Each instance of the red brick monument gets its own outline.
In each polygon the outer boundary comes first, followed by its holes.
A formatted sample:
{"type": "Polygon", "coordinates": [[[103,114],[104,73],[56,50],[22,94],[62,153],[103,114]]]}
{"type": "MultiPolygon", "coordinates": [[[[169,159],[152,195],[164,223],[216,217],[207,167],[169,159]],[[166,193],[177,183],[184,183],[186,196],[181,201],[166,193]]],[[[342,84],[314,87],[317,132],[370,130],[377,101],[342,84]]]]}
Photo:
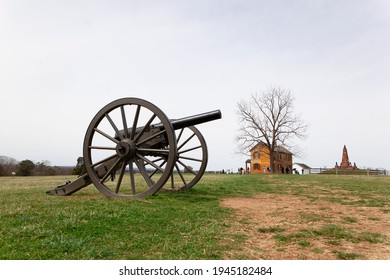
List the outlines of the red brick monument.
{"type": "Polygon", "coordinates": [[[346,146],[344,144],[342,156],[342,160],[340,165],[340,167],[336,161],[336,163],[335,168],[342,169],[354,170],[358,169],[356,165],[356,163],[355,162],[353,166],[349,160],[348,153],[346,146]]]}

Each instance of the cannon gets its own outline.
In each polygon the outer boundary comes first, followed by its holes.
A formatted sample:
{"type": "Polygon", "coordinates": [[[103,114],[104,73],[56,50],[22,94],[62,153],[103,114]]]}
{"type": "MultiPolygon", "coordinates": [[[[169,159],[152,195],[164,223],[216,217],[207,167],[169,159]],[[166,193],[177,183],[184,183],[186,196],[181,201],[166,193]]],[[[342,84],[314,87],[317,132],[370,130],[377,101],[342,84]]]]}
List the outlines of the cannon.
{"type": "Polygon", "coordinates": [[[47,191],[47,194],[63,196],[72,194],[91,184],[95,186],[100,192],[109,197],[124,198],[142,198],[155,193],[162,188],[174,190],[186,190],[192,188],[200,179],[206,170],[208,155],[205,139],[195,125],[207,122],[221,118],[221,111],[217,110],[179,119],[169,119],[158,107],[143,99],[129,97],[116,100],[108,104],[100,110],[92,120],[86,132],[83,145],[83,155],[86,174],[82,175],[72,182],[68,181],[62,185],[47,191]]]}

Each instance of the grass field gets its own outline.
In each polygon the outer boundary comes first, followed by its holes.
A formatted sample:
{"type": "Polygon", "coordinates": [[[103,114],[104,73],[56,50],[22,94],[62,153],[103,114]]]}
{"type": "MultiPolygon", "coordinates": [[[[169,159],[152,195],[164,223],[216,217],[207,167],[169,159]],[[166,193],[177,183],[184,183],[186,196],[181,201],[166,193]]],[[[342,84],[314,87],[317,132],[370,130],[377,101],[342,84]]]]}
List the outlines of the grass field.
{"type": "Polygon", "coordinates": [[[119,200],[105,197],[92,185],[68,197],[49,196],[44,192],[62,183],[70,177],[0,177],[0,259],[220,259],[293,258],[384,259],[390,258],[389,238],[390,202],[390,177],[381,176],[289,175],[270,176],[252,175],[216,175],[206,174],[198,185],[186,192],[161,191],[155,195],[142,200],[119,200]],[[269,219],[260,221],[244,214],[251,208],[239,207],[234,199],[253,199],[259,218],[269,219]],[[371,245],[384,248],[379,255],[372,256],[367,250],[371,245]],[[261,239],[273,244],[267,248],[281,254],[265,254],[261,239]],[[301,255],[291,255],[289,251],[298,251],[301,255]],[[223,204],[224,200],[232,203],[232,207],[223,204]],[[284,204],[286,200],[297,204],[284,204]]]}

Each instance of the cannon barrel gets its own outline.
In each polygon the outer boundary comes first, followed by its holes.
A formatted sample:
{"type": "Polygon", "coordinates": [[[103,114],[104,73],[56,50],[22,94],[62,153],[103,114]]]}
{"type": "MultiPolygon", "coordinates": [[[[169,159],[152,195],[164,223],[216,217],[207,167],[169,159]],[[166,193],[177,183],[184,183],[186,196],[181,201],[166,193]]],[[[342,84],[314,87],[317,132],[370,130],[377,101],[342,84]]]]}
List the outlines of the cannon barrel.
{"type": "Polygon", "coordinates": [[[222,117],[221,111],[219,110],[214,110],[216,111],[212,111],[195,115],[178,119],[176,120],[171,120],[171,123],[175,131],[176,130],[181,129],[187,127],[196,125],[219,119],[222,117]]]}
{"type": "MultiPolygon", "coordinates": [[[[220,110],[216,110],[208,112],[182,118],[178,119],[170,119],[171,123],[174,130],[182,129],[188,127],[193,126],[222,118],[222,115],[220,110]]],[[[163,124],[159,123],[151,126],[152,129],[163,129],[163,124]]],[[[120,134],[124,136],[125,135],[124,130],[119,130],[120,134]]],[[[136,132],[141,131],[143,127],[137,127],[136,132]]],[[[132,130],[131,126],[128,129],[128,133],[130,134],[132,130]]],[[[115,139],[119,139],[119,137],[117,133],[115,135],[115,139]]]]}

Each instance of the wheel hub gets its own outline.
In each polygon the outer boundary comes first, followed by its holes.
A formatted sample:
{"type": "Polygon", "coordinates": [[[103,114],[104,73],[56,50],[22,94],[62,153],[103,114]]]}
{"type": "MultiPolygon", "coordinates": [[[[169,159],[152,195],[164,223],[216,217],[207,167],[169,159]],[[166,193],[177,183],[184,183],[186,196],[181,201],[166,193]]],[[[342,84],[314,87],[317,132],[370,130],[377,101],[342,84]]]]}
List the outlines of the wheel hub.
{"type": "Polygon", "coordinates": [[[128,139],[126,139],[121,141],[117,144],[116,149],[117,155],[122,158],[131,157],[132,157],[136,154],[137,148],[134,142],[128,139]]]}

